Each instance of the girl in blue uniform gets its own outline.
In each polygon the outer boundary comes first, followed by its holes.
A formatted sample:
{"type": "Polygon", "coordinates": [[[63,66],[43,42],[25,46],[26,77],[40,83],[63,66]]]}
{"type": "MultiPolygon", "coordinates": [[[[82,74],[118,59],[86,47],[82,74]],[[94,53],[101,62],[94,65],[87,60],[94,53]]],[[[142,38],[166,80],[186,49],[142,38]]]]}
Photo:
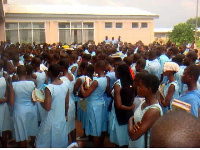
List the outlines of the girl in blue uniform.
{"type": "MultiPolygon", "coordinates": [[[[7,98],[7,93],[8,95],[6,88],[7,90],[7,84],[5,78],[3,76],[3,71],[1,75],[0,73],[0,115],[1,113],[0,122],[0,134],[2,145],[3,148],[7,148],[7,132],[5,131],[10,130],[12,129],[11,122],[12,124],[11,119],[11,118],[9,110],[7,103],[8,99],[7,98]]],[[[3,62],[4,61],[0,60],[0,71],[3,67],[3,62]]]]}
{"type": "Polygon", "coordinates": [[[102,147],[104,143],[100,143],[104,141],[101,138],[103,119],[104,121],[103,115],[103,111],[105,106],[105,102],[103,96],[107,86],[107,79],[106,79],[104,71],[105,71],[105,62],[103,61],[98,61],[95,65],[94,69],[97,74],[98,74],[98,78],[94,79],[89,88],[85,89],[84,88],[84,84],[81,85],[81,92],[83,97],[86,98],[87,96],[87,110],[86,114],[87,116],[86,125],[85,129],[86,135],[90,135],[93,136],[93,140],[95,145],[95,147],[102,147]]]}
{"type": "Polygon", "coordinates": [[[122,62],[120,62],[116,64],[115,73],[118,80],[115,82],[113,87],[112,94],[114,98],[114,100],[112,104],[112,109],[110,115],[109,122],[110,140],[111,142],[116,144],[116,148],[118,146],[122,147],[123,146],[127,147],[129,139],[128,130],[128,122],[129,118],[133,115],[134,104],[133,104],[135,93],[135,91],[133,85],[133,79],[130,72],[129,67],[129,66],[122,62]]]}
{"type": "Polygon", "coordinates": [[[164,89],[164,97],[162,96],[160,96],[160,105],[162,106],[163,114],[164,114],[169,110],[171,109],[171,104],[173,100],[178,98],[179,96],[179,88],[178,83],[175,79],[175,73],[179,71],[179,67],[177,63],[173,62],[167,62],[164,64],[163,71],[163,75],[166,76],[167,76],[168,80],[166,84],[165,82],[164,89]]]}
{"type": "Polygon", "coordinates": [[[41,123],[39,131],[39,133],[36,138],[36,147],[41,148],[62,148],[67,147],[68,143],[67,126],[66,120],[66,116],[68,111],[69,99],[69,87],[68,83],[59,79],[60,69],[60,65],[56,64],[51,64],[48,70],[48,74],[51,80],[51,84],[48,84],[45,89],[45,99],[43,103],[40,103],[47,112],[44,118],[41,123]]]}
{"type": "Polygon", "coordinates": [[[31,96],[35,86],[34,82],[26,80],[26,68],[23,66],[19,66],[17,69],[17,73],[19,80],[20,81],[13,82],[11,86],[10,87],[10,100],[9,102],[11,106],[14,106],[13,114],[14,130],[16,139],[17,140],[15,141],[20,143],[20,147],[27,147],[27,141],[30,135],[32,138],[30,139],[32,139],[31,143],[34,143],[35,136],[37,135],[38,131],[38,121],[36,107],[33,102],[31,96]]]}
{"type": "Polygon", "coordinates": [[[71,141],[74,142],[76,141],[76,137],[75,120],[75,104],[74,100],[75,98],[73,94],[74,85],[75,83],[75,79],[74,75],[68,72],[69,63],[67,59],[68,58],[62,58],[59,62],[60,67],[61,65],[61,71],[63,72],[63,76],[59,78],[63,81],[66,81],[68,83],[69,87],[69,106],[67,116],[67,123],[68,133],[70,137],[71,135],[71,141]]]}

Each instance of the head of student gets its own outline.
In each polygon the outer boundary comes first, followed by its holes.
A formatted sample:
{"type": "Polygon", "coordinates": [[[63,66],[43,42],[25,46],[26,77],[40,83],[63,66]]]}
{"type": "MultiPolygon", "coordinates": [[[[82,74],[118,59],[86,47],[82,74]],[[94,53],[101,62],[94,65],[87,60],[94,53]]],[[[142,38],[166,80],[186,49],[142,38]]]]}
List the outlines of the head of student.
{"type": "Polygon", "coordinates": [[[131,75],[129,67],[125,62],[121,61],[122,62],[118,62],[115,67],[115,72],[116,78],[120,79],[122,86],[123,87],[133,85],[133,79],[131,75]]]}
{"type": "Polygon", "coordinates": [[[57,78],[59,75],[61,71],[61,68],[59,64],[52,63],[49,67],[48,72],[49,77],[52,78],[57,78]]]}
{"type": "Polygon", "coordinates": [[[26,69],[26,67],[22,65],[21,65],[17,67],[17,74],[20,78],[20,76],[25,76],[27,74],[26,69]]]}
{"type": "Polygon", "coordinates": [[[151,130],[150,137],[150,147],[153,148],[199,148],[200,146],[200,119],[184,111],[177,111],[169,113],[161,117],[155,122],[151,130]]]}
{"type": "Polygon", "coordinates": [[[200,71],[200,66],[196,65],[191,65],[185,68],[181,79],[183,83],[188,85],[192,83],[196,83],[199,77],[200,71]]]}
{"type": "Polygon", "coordinates": [[[137,88],[138,95],[142,97],[145,97],[151,94],[156,94],[157,91],[159,86],[159,81],[158,77],[152,74],[147,73],[147,74],[142,76],[138,87],[137,88]]]}

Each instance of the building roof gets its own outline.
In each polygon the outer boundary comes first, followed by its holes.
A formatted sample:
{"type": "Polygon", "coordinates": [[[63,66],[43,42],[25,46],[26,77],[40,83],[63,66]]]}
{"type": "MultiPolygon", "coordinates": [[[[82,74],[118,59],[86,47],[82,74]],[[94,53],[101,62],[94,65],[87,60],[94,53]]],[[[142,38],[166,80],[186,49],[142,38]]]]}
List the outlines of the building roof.
{"type": "Polygon", "coordinates": [[[12,5],[6,4],[5,6],[4,4],[4,9],[5,13],[9,13],[13,14],[14,13],[18,14],[22,13],[35,14],[73,14],[78,15],[76,14],[89,15],[122,15],[127,16],[125,15],[134,16],[145,16],[152,17],[154,18],[159,16],[157,14],[151,13],[147,11],[142,10],[131,7],[111,7],[105,6],[107,7],[99,6],[87,6],[63,5],[12,5]]]}
{"type": "Polygon", "coordinates": [[[161,33],[162,32],[163,33],[172,32],[173,28],[154,28],[154,32],[158,32],[161,33]]]}

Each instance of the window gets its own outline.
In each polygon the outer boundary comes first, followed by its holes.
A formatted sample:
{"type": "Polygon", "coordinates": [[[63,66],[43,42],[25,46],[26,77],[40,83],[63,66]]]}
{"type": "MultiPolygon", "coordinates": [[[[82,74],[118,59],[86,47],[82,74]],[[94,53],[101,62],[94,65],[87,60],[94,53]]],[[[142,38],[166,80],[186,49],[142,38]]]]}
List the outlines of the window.
{"type": "Polygon", "coordinates": [[[141,23],[141,28],[147,28],[148,26],[148,24],[146,23],[141,23]]]}
{"type": "Polygon", "coordinates": [[[105,28],[112,28],[112,22],[105,22],[105,28]]]}
{"type": "Polygon", "coordinates": [[[116,23],[116,28],[122,28],[122,23],[116,23]]]}
{"type": "Polygon", "coordinates": [[[78,43],[84,43],[88,41],[89,40],[94,40],[94,23],[92,22],[65,22],[67,23],[62,22],[60,23],[58,23],[59,31],[59,41],[64,44],[70,44],[75,42],[78,43]]]}
{"type": "Polygon", "coordinates": [[[19,42],[22,43],[32,43],[34,42],[38,44],[39,43],[44,43],[46,41],[45,38],[45,24],[42,22],[14,22],[12,23],[5,23],[6,33],[6,40],[10,40],[13,43],[19,42]]]}
{"type": "Polygon", "coordinates": [[[133,22],[132,24],[132,28],[138,28],[138,23],[137,22],[133,22]]]}

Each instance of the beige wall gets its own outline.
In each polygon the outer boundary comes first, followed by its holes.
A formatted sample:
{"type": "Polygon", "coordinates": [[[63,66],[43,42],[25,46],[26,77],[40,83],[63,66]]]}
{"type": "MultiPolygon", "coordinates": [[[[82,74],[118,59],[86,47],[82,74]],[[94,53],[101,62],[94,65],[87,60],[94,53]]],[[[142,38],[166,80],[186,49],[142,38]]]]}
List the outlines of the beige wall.
{"type": "Polygon", "coordinates": [[[50,44],[54,43],[58,43],[59,42],[59,38],[58,35],[59,37],[58,32],[58,22],[56,21],[47,21],[46,24],[45,33],[46,31],[45,37],[46,35],[46,43],[50,43],[50,44]]]}
{"type": "Polygon", "coordinates": [[[100,42],[104,40],[106,35],[110,41],[112,37],[114,37],[116,41],[119,35],[123,41],[134,43],[138,41],[138,40],[142,40],[145,44],[148,44],[154,40],[154,34],[153,29],[154,25],[153,24],[153,20],[152,20],[148,19],[150,20],[124,20],[126,21],[121,20],[113,21],[115,20],[97,21],[95,23],[95,40],[96,42],[100,42]],[[120,29],[115,27],[115,23],[117,22],[121,22],[123,23],[123,27],[121,28],[120,29]],[[105,22],[112,22],[112,28],[105,28],[105,22]],[[139,28],[132,28],[132,22],[138,22],[139,24],[139,28]],[[140,28],[142,22],[147,22],[148,24],[148,28],[140,28]]]}
{"type": "MultiPolygon", "coordinates": [[[[68,21],[77,22],[94,22],[94,39],[96,43],[101,42],[105,39],[105,36],[109,36],[108,37],[110,41],[113,35],[116,41],[119,35],[123,41],[134,43],[138,41],[138,40],[142,40],[144,44],[148,44],[154,41],[154,34],[153,30],[154,26],[153,19],[131,19],[127,20],[123,19],[110,20],[94,19],[96,20],[89,19],[89,18],[85,20],[81,19],[70,19],[72,20],[61,18],[51,18],[39,18],[41,17],[35,18],[31,18],[29,19],[20,17],[14,18],[6,18],[6,22],[45,22],[46,42],[50,44],[59,42],[58,22],[70,22],[68,21]],[[123,24],[122,30],[115,27],[115,22],[122,22],[123,24]],[[105,28],[105,22],[112,22],[112,28],[110,29],[105,28]],[[132,28],[132,22],[138,22],[140,27],[136,28],[132,28]],[[148,24],[148,28],[140,28],[142,22],[147,22],[148,24]]],[[[0,38],[4,38],[6,34],[0,34],[0,38]]],[[[0,23],[0,31],[4,31],[2,27],[0,23]]]]}
{"type": "Polygon", "coordinates": [[[5,29],[4,22],[0,22],[0,41],[5,41],[6,40],[5,37],[5,29]]]}

